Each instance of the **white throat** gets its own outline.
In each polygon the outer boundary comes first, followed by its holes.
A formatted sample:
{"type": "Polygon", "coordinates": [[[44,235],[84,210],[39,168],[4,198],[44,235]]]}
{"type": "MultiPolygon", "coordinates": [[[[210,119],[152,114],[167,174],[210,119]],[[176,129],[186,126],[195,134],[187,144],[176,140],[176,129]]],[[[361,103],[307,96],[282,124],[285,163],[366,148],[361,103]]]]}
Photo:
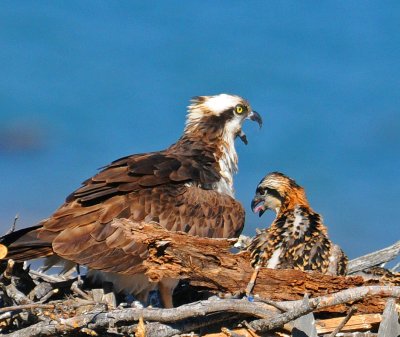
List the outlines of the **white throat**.
{"type": "Polygon", "coordinates": [[[233,198],[235,193],[233,185],[233,176],[238,170],[238,158],[234,143],[235,139],[234,132],[228,127],[225,131],[223,135],[223,141],[220,149],[222,153],[221,157],[217,159],[220,167],[221,177],[220,181],[216,183],[215,188],[218,192],[223,193],[229,195],[233,198]]]}

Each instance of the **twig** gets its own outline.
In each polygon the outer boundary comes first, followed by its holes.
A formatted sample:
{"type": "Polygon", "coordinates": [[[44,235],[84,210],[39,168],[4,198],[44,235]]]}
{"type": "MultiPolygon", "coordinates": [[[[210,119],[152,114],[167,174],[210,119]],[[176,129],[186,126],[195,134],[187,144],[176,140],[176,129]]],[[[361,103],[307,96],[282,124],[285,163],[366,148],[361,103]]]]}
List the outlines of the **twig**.
{"type": "Polygon", "coordinates": [[[3,277],[7,279],[11,279],[12,275],[12,272],[15,264],[14,260],[10,259],[7,262],[7,266],[3,274],[3,277]]]}
{"type": "Polygon", "coordinates": [[[54,309],[55,307],[55,305],[51,304],[31,303],[32,304],[27,304],[11,306],[7,307],[0,308],[0,313],[13,311],[20,310],[29,310],[38,308],[45,309],[54,309]]]}
{"type": "Polygon", "coordinates": [[[357,311],[357,307],[353,306],[349,309],[349,310],[346,316],[341,322],[335,329],[328,337],[335,337],[346,324],[349,321],[353,314],[357,311]]]}
{"type": "Polygon", "coordinates": [[[71,291],[87,300],[92,300],[92,298],[86,293],[78,287],[78,283],[76,280],[71,286],[71,291]]]}
{"type": "Polygon", "coordinates": [[[89,336],[98,336],[97,332],[91,329],[87,328],[81,328],[80,331],[81,332],[89,336]]]}
{"type": "Polygon", "coordinates": [[[35,278],[39,277],[48,282],[62,282],[66,281],[66,279],[61,277],[59,277],[52,275],[48,275],[42,272],[40,272],[35,270],[31,270],[30,269],[29,274],[35,278]]]}
{"type": "Polygon", "coordinates": [[[400,262],[398,263],[392,268],[391,267],[391,272],[397,272],[398,269],[399,271],[400,266],[400,262]]]}
{"type": "Polygon", "coordinates": [[[279,302],[274,301],[267,299],[266,299],[256,296],[255,298],[254,296],[254,301],[257,302],[261,302],[272,306],[276,308],[280,311],[282,312],[287,311],[287,308],[283,307],[282,306],[279,302]]]}
{"type": "Polygon", "coordinates": [[[17,213],[14,218],[13,224],[12,225],[4,235],[4,236],[7,235],[8,235],[15,231],[16,225],[19,218],[19,216],[17,213]]]}
{"type": "Polygon", "coordinates": [[[12,316],[12,312],[10,311],[8,312],[6,312],[0,315],[0,321],[11,318],[12,316]]]}
{"type": "Polygon", "coordinates": [[[222,333],[223,333],[228,337],[245,337],[244,335],[240,334],[237,333],[227,328],[223,328],[221,329],[222,333]]]}
{"type": "Polygon", "coordinates": [[[254,329],[250,326],[248,322],[246,320],[242,322],[242,325],[244,325],[251,336],[257,336],[254,329]]]}
{"type": "Polygon", "coordinates": [[[55,288],[57,289],[53,289],[40,299],[39,303],[44,303],[46,301],[55,294],[57,294],[59,291],[59,289],[55,288]]]}
{"type": "MultiPolygon", "coordinates": [[[[317,301],[317,305],[316,309],[320,310],[324,308],[341,304],[346,303],[358,301],[366,297],[375,297],[373,296],[382,297],[391,297],[400,298],[400,286],[364,286],[362,287],[352,288],[344,290],[339,292],[313,298],[310,299],[310,305],[317,301]]],[[[287,309],[285,310],[290,310],[302,305],[303,300],[293,301],[277,302],[281,307],[287,309]]]]}
{"type": "Polygon", "coordinates": [[[310,302],[307,296],[306,300],[301,300],[302,304],[299,306],[297,306],[293,309],[281,314],[270,317],[271,318],[256,320],[249,323],[249,326],[258,332],[265,332],[281,327],[285,324],[297,318],[307,314],[311,312],[316,309],[319,303],[316,301],[310,302]]]}
{"type": "Polygon", "coordinates": [[[3,288],[8,297],[12,299],[16,304],[20,305],[20,304],[24,305],[25,304],[29,304],[33,302],[23,293],[19,290],[18,290],[14,284],[10,283],[10,284],[6,286],[2,285],[3,288]]]}

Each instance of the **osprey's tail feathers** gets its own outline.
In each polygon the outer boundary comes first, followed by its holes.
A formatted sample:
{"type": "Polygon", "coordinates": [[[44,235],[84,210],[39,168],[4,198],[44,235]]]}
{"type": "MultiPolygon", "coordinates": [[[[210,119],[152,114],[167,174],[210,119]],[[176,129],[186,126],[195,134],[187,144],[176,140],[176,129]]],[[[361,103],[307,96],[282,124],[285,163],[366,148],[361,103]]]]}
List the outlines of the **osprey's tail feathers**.
{"type": "Polygon", "coordinates": [[[41,224],[36,226],[30,227],[8,233],[0,238],[0,259],[3,260],[12,259],[20,262],[38,258],[47,257],[53,255],[54,253],[52,249],[51,243],[43,241],[38,238],[38,231],[42,228],[41,224]]]}

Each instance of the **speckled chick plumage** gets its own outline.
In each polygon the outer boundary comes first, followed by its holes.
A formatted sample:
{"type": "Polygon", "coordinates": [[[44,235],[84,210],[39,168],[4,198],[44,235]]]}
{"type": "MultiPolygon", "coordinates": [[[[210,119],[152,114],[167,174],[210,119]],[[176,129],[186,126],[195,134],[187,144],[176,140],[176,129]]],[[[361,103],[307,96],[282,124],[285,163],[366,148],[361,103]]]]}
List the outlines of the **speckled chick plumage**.
{"type": "Polygon", "coordinates": [[[317,271],[325,274],[338,275],[346,275],[347,258],[339,246],[332,243],[328,237],[326,228],[320,215],[312,210],[307,200],[304,190],[292,179],[279,172],[273,172],[264,177],[257,187],[256,194],[252,202],[252,209],[261,216],[266,210],[271,209],[275,211],[277,215],[270,227],[260,231],[249,245],[248,249],[251,253],[253,266],[259,266],[277,269],[296,269],[304,271],[317,271]]]}

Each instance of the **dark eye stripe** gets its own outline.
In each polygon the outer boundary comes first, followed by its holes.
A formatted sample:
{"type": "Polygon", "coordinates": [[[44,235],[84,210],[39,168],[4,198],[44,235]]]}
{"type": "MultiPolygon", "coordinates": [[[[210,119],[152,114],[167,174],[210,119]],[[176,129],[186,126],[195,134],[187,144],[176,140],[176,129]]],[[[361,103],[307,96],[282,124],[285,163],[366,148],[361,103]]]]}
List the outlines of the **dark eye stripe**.
{"type": "Polygon", "coordinates": [[[266,194],[270,195],[278,199],[282,200],[283,198],[277,190],[266,187],[261,187],[261,186],[257,188],[256,193],[259,194],[263,195],[266,194]]]}
{"type": "Polygon", "coordinates": [[[256,190],[256,193],[259,194],[264,194],[265,190],[266,189],[260,186],[258,186],[256,190]]]}
{"type": "Polygon", "coordinates": [[[283,199],[283,198],[277,190],[269,188],[265,188],[265,190],[268,192],[266,193],[277,198],[278,199],[283,199]]]}

